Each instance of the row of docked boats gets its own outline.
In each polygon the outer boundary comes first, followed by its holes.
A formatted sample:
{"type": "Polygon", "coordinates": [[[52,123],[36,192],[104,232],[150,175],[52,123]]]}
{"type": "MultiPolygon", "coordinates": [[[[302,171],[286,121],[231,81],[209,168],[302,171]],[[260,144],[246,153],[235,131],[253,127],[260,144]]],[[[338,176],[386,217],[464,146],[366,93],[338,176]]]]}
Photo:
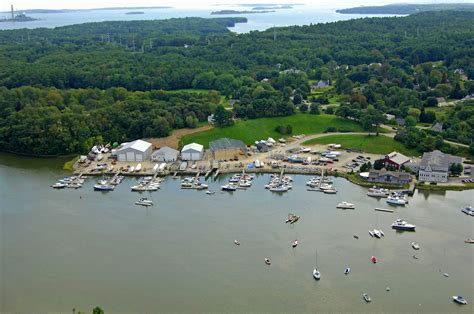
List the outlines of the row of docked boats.
{"type": "Polygon", "coordinates": [[[186,177],[188,178],[184,178],[181,182],[181,189],[190,189],[203,190],[208,189],[208,185],[201,182],[199,177],[186,177]]]}
{"type": "Polygon", "coordinates": [[[266,186],[265,184],[265,189],[267,189],[272,192],[279,193],[281,193],[289,191],[292,187],[293,178],[290,176],[281,174],[279,175],[272,174],[270,177],[270,181],[266,186]]]}
{"type": "Polygon", "coordinates": [[[80,176],[70,176],[57,180],[59,181],[51,185],[52,188],[57,189],[69,188],[73,188],[78,189],[76,188],[81,188],[84,182],[85,182],[85,178],[84,178],[80,176]]]}
{"type": "Polygon", "coordinates": [[[133,186],[131,186],[131,191],[136,192],[142,192],[149,191],[147,192],[156,191],[160,188],[160,185],[162,181],[162,179],[157,177],[156,178],[149,176],[147,176],[142,179],[139,183],[133,186]]]}
{"type": "Polygon", "coordinates": [[[229,179],[229,183],[225,185],[221,186],[221,190],[224,191],[235,191],[238,189],[246,189],[251,187],[253,182],[254,176],[250,174],[245,174],[244,172],[240,174],[235,174],[229,179]]]}
{"type": "Polygon", "coordinates": [[[391,191],[387,189],[374,186],[374,187],[368,189],[367,194],[367,196],[371,197],[380,198],[387,198],[386,202],[391,205],[400,206],[404,206],[409,203],[408,202],[407,196],[404,194],[399,192],[391,191]]]}

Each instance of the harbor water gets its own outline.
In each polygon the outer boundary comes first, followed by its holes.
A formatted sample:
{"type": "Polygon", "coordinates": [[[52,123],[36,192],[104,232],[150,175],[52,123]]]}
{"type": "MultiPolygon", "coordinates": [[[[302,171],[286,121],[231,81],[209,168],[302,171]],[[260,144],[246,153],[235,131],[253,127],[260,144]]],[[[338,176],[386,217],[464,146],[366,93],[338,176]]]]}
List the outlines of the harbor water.
{"type": "Polygon", "coordinates": [[[306,191],[307,176],[294,176],[293,189],[281,196],[264,189],[270,175],[257,176],[251,188],[230,193],[219,191],[219,187],[227,182],[228,176],[209,183],[215,195],[207,195],[202,191],[180,189],[180,181],[167,177],[157,192],[140,194],[129,191],[138,179],[128,177],[112,192],[93,192],[93,186],[98,178],[89,178],[81,189],[52,190],[49,185],[67,174],[60,167],[63,161],[25,158],[1,154],[0,159],[0,312],[70,312],[72,308],[83,311],[99,306],[109,312],[379,312],[447,312],[472,313],[474,300],[473,245],[464,243],[465,239],[474,237],[473,218],[460,212],[460,208],[473,204],[473,191],[432,193],[416,192],[406,207],[396,207],[394,213],[376,212],[375,207],[387,208],[385,201],[366,197],[366,190],[339,177],[333,182],[339,193],[332,195],[306,191]],[[416,232],[397,232],[389,226],[398,217],[417,225],[416,232]],[[146,208],[133,204],[140,197],[152,198],[154,206],[146,208]],[[312,277],[316,249],[321,280],[316,282],[312,277]],[[461,307],[452,301],[452,295],[463,295],[470,304],[461,307]],[[335,209],[341,200],[356,204],[356,210],[335,209]],[[386,236],[381,239],[370,238],[368,229],[382,229],[386,236]],[[299,215],[301,220],[293,224],[284,224],[289,212],[299,215]],[[367,305],[361,297],[366,291],[373,301],[367,305]],[[422,248],[418,251],[412,250],[411,242],[417,242],[422,248]],[[352,268],[349,275],[342,274],[346,266],[352,268]],[[377,265],[371,262],[372,254],[378,258],[377,265]],[[290,246],[296,238],[299,243],[295,249],[290,246]],[[264,263],[265,257],[271,260],[270,267],[264,263]],[[240,241],[240,246],[233,245],[234,240],[240,241]]]}

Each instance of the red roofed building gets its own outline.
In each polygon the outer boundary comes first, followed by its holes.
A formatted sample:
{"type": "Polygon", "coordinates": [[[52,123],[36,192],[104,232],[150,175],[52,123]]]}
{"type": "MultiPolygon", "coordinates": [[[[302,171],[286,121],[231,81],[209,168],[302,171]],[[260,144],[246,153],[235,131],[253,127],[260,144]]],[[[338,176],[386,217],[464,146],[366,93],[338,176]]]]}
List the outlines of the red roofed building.
{"type": "Polygon", "coordinates": [[[396,169],[400,169],[403,165],[410,162],[410,158],[400,153],[396,152],[389,153],[391,154],[386,155],[384,159],[384,163],[385,167],[392,167],[396,169]]]}

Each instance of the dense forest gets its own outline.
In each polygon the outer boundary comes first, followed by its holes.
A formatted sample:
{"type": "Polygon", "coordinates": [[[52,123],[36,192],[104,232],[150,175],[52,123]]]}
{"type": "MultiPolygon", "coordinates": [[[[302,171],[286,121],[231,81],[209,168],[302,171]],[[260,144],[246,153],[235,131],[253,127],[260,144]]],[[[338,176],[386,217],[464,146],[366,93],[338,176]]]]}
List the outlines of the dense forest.
{"type": "MultiPolygon", "coordinates": [[[[405,118],[409,122],[435,122],[438,118],[428,111],[438,105],[438,99],[460,100],[474,91],[474,12],[426,12],[406,17],[368,18],[323,24],[279,28],[239,35],[230,32],[227,27],[246,20],[239,18],[205,19],[191,18],[156,21],[106,22],[68,26],[52,29],[0,31],[0,120],[0,148],[10,151],[39,154],[57,154],[83,151],[97,137],[110,141],[165,135],[173,128],[193,125],[214,111],[221,95],[236,100],[233,110],[236,118],[291,115],[300,107],[303,100],[326,103],[329,96],[338,97],[336,115],[360,120],[368,128],[386,122],[383,113],[405,118]],[[330,81],[332,94],[317,98],[311,95],[311,81],[330,81]],[[218,91],[200,95],[175,91],[190,88],[218,91]],[[119,90],[121,97],[113,96],[119,90]]],[[[458,119],[464,130],[462,142],[472,141],[473,122],[458,119]]]]}

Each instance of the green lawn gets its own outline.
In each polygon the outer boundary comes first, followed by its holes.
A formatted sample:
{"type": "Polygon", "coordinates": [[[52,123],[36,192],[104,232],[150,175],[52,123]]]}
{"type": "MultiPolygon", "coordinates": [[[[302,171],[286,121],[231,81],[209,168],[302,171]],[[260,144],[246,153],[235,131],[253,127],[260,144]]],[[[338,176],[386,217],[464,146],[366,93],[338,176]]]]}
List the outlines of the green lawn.
{"type": "Polygon", "coordinates": [[[351,148],[356,148],[368,153],[381,154],[386,154],[393,151],[397,151],[408,156],[418,156],[421,154],[413,149],[406,148],[402,143],[398,142],[391,138],[382,135],[378,136],[372,135],[373,136],[363,135],[337,134],[339,135],[330,135],[310,140],[303,143],[304,145],[338,143],[342,145],[344,149],[351,148]]]}
{"type": "Polygon", "coordinates": [[[184,145],[189,143],[196,142],[208,147],[209,141],[215,140],[220,138],[227,137],[241,140],[247,144],[254,143],[256,140],[265,139],[272,136],[276,140],[284,136],[276,132],[275,129],[278,125],[292,125],[293,129],[293,134],[311,134],[322,133],[330,126],[336,127],[338,131],[349,132],[361,132],[362,128],[357,122],[340,118],[333,115],[328,115],[324,114],[318,115],[303,114],[299,113],[291,116],[285,117],[264,118],[249,120],[237,121],[235,125],[224,128],[216,128],[206,131],[187,135],[182,138],[181,144],[184,145]]]}

